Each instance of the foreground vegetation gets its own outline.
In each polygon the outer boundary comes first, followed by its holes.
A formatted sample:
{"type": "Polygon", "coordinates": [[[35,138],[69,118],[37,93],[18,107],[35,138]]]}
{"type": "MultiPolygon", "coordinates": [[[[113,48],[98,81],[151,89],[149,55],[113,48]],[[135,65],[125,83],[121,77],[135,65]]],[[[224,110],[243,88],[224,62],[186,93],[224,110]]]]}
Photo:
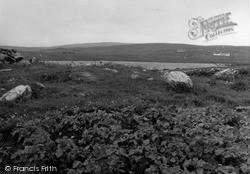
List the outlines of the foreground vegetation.
{"type": "Polygon", "coordinates": [[[173,174],[245,174],[250,173],[250,149],[249,145],[250,121],[250,111],[236,112],[235,106],[250,106],[250,95],[249,91],[250,81],[250,73],[246,73],[230,86],[209,76],[200,76],[196,75],[190,76],[194,83],[194,90],[183,92],[171,88],[162,80],[160,71],[144,71],[139,68],[129,68],[118,65],[79,67],[37,64],[28,67],[10,66],[13,70],[9,72],[2,72],[0,78],[0,87],[8,90],[18,85],[30,85],[33,92],[31,100],[6,103],[0,103],[0,171],[4,172],[4,166],[55,166],[58,173],[74,174],[79,173],[125,173],[138,174],[142,173],[173,174]],[[89,72],[94,77],[78,80],[70,75],[78,72],[89,72]],[[139,71],[141,78],[137,79],[129,78],[133,71],[139,71]],[[46,85],[45,89],[35,85],[35,81],[46,85]],[[105,67],[118,70],[118,73],[105,70],[105,67]],[[154,77],[154,81],[146,80],[150,77],[154,77]]]}

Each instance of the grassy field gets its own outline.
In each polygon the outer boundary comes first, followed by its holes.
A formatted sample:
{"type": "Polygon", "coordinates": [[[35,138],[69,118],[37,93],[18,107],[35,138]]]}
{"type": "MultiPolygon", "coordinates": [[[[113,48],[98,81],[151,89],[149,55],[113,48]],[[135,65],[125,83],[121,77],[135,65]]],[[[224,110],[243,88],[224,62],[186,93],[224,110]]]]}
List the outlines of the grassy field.
{"type": "Polygon", "coordinates": [[[18,85],[30,85],[33,93],[32,100],[7,103],[0,103],[0,171],[4,171],[4,166],[9,165],[31,166],[48,165],[57,167],[59,173],[156,173],[169,174],[180,173],[193,174],[233,172],[246,174],[250,172],[250,148],[244,144],[250,141],[245,135],[249,136],[250,126],[249,112],[238,113],[233,110],[236,106],[250,106],[250,72],[248,67],[248,74],[238,78],[234,86],[225,85],[224,81],[216,80],[209,76],[191,76],[194,86],[193,90],[186,92],[178,92],[165,83],[159,71],[145,71],[140,68],[130,68],[119,65],[91,66],[76,67],[53,65],[46,65],[39,62],[28,67],[22,67],[15,65],[5,65],[1,68],[12,68],[11,72],[0,72],[0,88],[2,88],[0,95],[18,85]],[[92,78],[74,79],[71,75],[80,72],[91,74],[92,78]],[[135,71],[139,72],[140,79],[130,79],[131,74],[135,71]],[[44,84],[46,88],[40,88],[35,85],[36,81],[44,84]],[[104,69],[105,68],[116,69],[118,74],[104,69]],[[154,80],[147,80],[152,76],[154,80]]]}
{"type": "Polygon", "coordinates": [[[103,43],[95,44],[81,44],[55,47],[41,48],[26,48],[18,47],[14,48],[22,53],[25,57],[30,58],[34,56],[43,60],[78,60],[85,61],[89,60],[94,61],[102,60],[113,61],[133,61],[164,62],[187,63],[223,63],[250,64],[250,48],[242,46],[202,46],[179,44],[158,43],[138,44],[126,44],[118,45],[122,43],[118,43],[103,43]],[[230,57],[224,56],[213,56],[214,53],[221,53],[230,53],[230,57]]]}

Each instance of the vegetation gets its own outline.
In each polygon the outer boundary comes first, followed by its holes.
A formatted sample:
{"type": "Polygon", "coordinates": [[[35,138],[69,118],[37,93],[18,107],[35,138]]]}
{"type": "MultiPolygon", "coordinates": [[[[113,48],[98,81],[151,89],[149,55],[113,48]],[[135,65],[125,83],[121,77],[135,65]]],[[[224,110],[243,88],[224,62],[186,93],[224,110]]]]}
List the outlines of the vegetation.
{"type": "MultiPolygon", "coordinates": [[[[209,76],[190,76],[194,84],[194,89],[187,91],[174,90],[162,80],[160,71],[144,71],[140,68],[130,68],[118,65],[76,67],[52,65],[46,65],[38,63],[28,67],[10,66],[13,70],[9,72],[2,72],[0,79],[0,87],[8,90],[18,85],[31,85],[33,92],[32,100],[7,103],[0,103],[0,172],[4,173],[4,166],[56,166],[57,173],[68,174],[89,173],[172,174],[250,174],[250,151],[249,144],[250,122],[249,111],[243,112],[237,112],[233,109],[237,106],[245,106],[250,104],[249,86],[250,82],[249,69],[243,72],[234,87],[225,85],[223,81],[216,80],[209,76]],[[78,80],[70,77],[76,72],[87,72],[96,78],[87,78],[78,80]],[[144,78],[134,79],[129,78],[133,71],[137,71],[144,78]],[[45,88],[36,87],[36,81],[45,84],[45,88]],[[118,73],[105,70],[104,68],[117,69],[118,73]],[[153,81],[146,80],[150,77],[154,77],[153,81]]],[[[10,68],[4,64],[5,68],[10,68]]]]}

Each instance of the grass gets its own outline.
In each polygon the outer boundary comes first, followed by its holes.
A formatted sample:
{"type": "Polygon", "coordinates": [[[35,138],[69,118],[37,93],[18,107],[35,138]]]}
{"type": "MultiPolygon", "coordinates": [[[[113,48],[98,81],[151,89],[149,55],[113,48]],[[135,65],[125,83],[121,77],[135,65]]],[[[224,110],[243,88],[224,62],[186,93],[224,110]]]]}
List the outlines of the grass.
{"type": "MultiPolygon", "coordinates": [[[[216,81],[216,85],[209,85],[208,82],[211,81],[211,77],[207,77],[191,76],[195,86],[191,92],[178,93],[170,88],[163,80],[159,71],[148,71],[144,72],[141,68],[130,68],[119,65],[106,65],[110,68],[119,70],[117,74],[103,69],[106,67],[91,66],[81,67],[74,67],[58,65],[47,65],[38,63],[29,67],[20,67],[15,65],[9,66],[6,65],[4,68],[12,68],[11,72],[2,72],[0,79],[0,87],[9,90],[18,85],[30,85],[33,87],[35,82],[43,83],[46,87],[45,89],[32,89],[35,94],[31,101],[7,104],[1,103],[1,107],[0,116],[8,114],[16,113],[32,115],[33,111],[38,111],[42,113],[52,109],[59,109],[65,106],[72,107],[76,106],[80,108],[84,108],[89,107],[105,109],[116,110],[128,105],[132,105],[138,101],[152,105],[162,106],[175,105],[179,107],[194,107],[207,106],[217,104],[223,105],[230,108],[240,105],[244,105],[250,102],[249,87],[249,75],[245,75],[232,86],[227,86],[221,81],[216,81]],[[69,75],[74,72],[88,72],[95,76],[97,80],[91,81],[85,78],[81,81],[75,81],[69,78],[69,75]],[[129,77],[133,71],[138,71],[143,78],[134,80],[129,77]],[[150,77],[154,77],[154,81],[146,81],[150,77]],[[244,88],[244,90],[237,90],[244,88]]],[[[7,91],[1,91],[1,95],[7,91]]]]}
{"type": "Polygon", "coordinates": [[[27,67],[22,67],[14,65],[4,65],[4,68],[12,68],[11,72],[0,72],[0,88],[6,89],[6,91],[1,90],[0,96],[5,92],[18,85],[31,85],[33,95],[32,100],[7,103],[0,103],[0,172],[7,165],[32,166],[47,165],[59,167],[58,173],[100,173],[132,173],[154,173],[155,169],[163,173],[182,173],[185,169],[187,174],[200,170],[212,171],[219,170],[231,171],[227,166],[234,166],[233,170],[250,172],[247,161],[250,153],[241,150],[248,134],[250,122],[247,113],[237,113],[232,109],[237,106],[246,106],[250,104],[250,95],[249,91],[250,81],[249,73],[246,73],[235,82],[236,87],[232,87],[210,77],[190,76],[195,86],[192,90],[184,92],[174,90],[163,80],[159,71],[144,71],[140,68],[127,67],[120,65],[93,66],[75,67],[37,63],[27,67]],[[77,72],[87,72],[96,78],[84,77],[80,80],[70,77],[77,72]],[[130,75],[135,71],[139,72],[141,78],[131,80],[130,75]],[[36,81],[45,84],[45,88],[36,87],[36,81]],[[117,69],[118,73],[105,70],[105,68],[117,69]],[[199,169],[203,163],[211,166],[199,169]],[[147,81],[148,77],[153,77],[154,81],[147,81]],[[210,80],[214,81],[213,85],[209,85],[210,80]],[[244,83],[244,90],[237,90],[241,88],[244,83]],[[89,162],[90,157],[95,162],[89,162]],[[83,163],[87,167],[82,169],[83,163]]]}

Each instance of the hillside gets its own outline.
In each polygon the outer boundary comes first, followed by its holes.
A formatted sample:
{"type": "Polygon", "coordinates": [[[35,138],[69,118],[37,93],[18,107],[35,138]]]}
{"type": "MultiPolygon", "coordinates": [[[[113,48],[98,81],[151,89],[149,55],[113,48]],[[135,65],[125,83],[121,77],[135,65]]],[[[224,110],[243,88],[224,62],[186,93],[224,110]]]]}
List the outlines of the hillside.
{"type": "Polygon", "coordinates": [[[98,46],[84,48],[82,47],[71,47],[66,48],[62,47],[53,48],[32,52],[24,51],[22,52],[25,56],[30,57],[34,56],[39,57],[43,60],[82,60],[80,61],[89,60],[94,60],[123,61],[144,61],[167,62],[190,63],[229,63],[250,64],[250,47],[226,46],[200,46],[180,44],[151,43],[153,44],[130,44],[126,45],[104,46],[98,46]],[[230,56],[215,56],[214,53],[230,53],[230,56]]]}
{"type": "Polygon", "coordinates": [[[29,47],[13,46],[0,46],[2,48],[11,49],[15,49],[19,51],[30,52],[46,50],[51,50],[61,48],[81,48],[98,47],[104,47],[120,45],[125,45],[129,43],[110,42],[101,42],[99,43],[85,43],[71,44],[55,46],[47,47],[29,47]]]}
{"type": "Polygon", "coordinates": [[[98,47],[106,47],[120,45],[127,45],[128,43],[111,42],[101,42],[99,43],[85,43],[71,44],[56,46],[54,47],[50,47],[50,49],[61,48],[83,48],[98,47]]]}
{"type": "Polygon", "coordinates": [[[108,42],[103,42],[101,43],[94,43],[76,44],[66,45],[51,47],[14,47],[6,46],[3,48],[13,48],[19,51],[28,58],[34,57],[38,57],[42,60],[58,60],[93,61],[101,60],[114,61],[131,61],[164,62],[187,63],[225,63],[250,64],[250,47],[242,46],[201,46],[181,44],[156,43],[140,44],[131,44],[108,42]],[[224,54],[228,54],[230,56],[222,55],[224,54]]]}

